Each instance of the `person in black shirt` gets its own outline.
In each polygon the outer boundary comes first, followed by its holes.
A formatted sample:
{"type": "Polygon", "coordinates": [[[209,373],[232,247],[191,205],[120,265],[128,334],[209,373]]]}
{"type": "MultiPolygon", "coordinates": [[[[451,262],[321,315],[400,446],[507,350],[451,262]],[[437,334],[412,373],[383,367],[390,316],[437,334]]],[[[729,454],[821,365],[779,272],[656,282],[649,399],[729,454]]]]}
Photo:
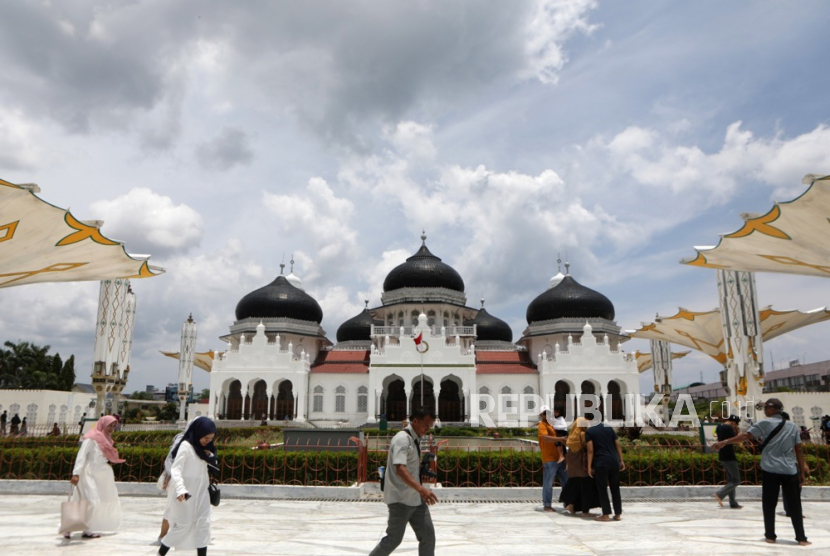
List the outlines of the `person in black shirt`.
{"type": "Polygon", "coordinates": [[[620,521],[622,512],[620,485],[620,472],[625,469],[621,446],[614,429],[601,423],[587,429],[585,435],[587,450],[587,463],[588,475],[595,479],[603,514],[595,519],[599,521],[609,521],[611,514],[611,506],[608,495],[608,488],[610,488],[614,511],[614,521],[620,521]]]}
{"type": "MultiPolygon", "coordinates": [[[[718,453],[720,462],[724,469],[726,477],[726,484],[716,492],[713,496],[721,507],[723,507],[723,501],[728,495],[730,508],[735,509],[741,509],[742,507],[736,500],[735,493],[737,488],[740,483],[740,475],[736,456],[734,450],[734,446],[730,444],[720,449],[718,453]]],[[[731,415],[725,422],[717,426],[715,433],[719,442],[738,435],[739,430],[740,416],[731,415]]]]}

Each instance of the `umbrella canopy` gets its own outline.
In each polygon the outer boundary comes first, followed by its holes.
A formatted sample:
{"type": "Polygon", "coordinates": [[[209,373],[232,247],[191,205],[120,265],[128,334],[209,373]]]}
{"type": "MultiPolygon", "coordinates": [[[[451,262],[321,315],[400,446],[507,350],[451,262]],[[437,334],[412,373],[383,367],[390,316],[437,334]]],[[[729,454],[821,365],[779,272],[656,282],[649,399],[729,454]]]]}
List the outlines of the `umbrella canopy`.
{"type": "Polygon", "coordinates": [[[85,222],[77,220],[69,211],[51,205],[34,194],[40,191],[36,185],[16,185],[0,179],[0,288],[47,282],[92,281],[121,278],[147,278],[163,273],[164,269],[148,265],[149,255],[128,255],[122,243],[103,236],[99,229],[101,222],[85,222]]]}
{"type": "MultiPolygon", "coordinates": [[[[629,331],[630,335],[637,338],[664,340],[703,352],[723,364],[728,360],[727,346],[724,341],[720,308],[707,312],[693,312],[679,307],[678,313],[670,317],[661,317],[637,330],[629,331]]],[[[760,311],[762,340],[766,341],[805,326],[830,319],[830,312],[824,307],[805,312],[795,310],[787,311],[775,311],[769,306],[760,311]]]]}
{"type": "Polygon", "coordinates": [[[772,272],[830,277],[830,242],[826,241],[830,233],[830,176],[806,175],[803,181],[810,186],[800,197],[786,203],[776,203],[770,211],[763,215],[742,215],[746,222],[742,228],[730,234],[722,235],[717,245],[713,247],[695,247],[697,254],[694,258],[682,259],[681,263],[700,267],[757,272],[772,272]]]}
{"type": "MultiPolygon", "coordinates": [[[[635,359],[637,363],[638,372],[641,373],[651,370],[653,364],[653,360],[651,352],[640,352],[639,350],[634,352],[635,359]]],[[[684,351],[682,352],[672,352],[671,357],[672,360],[682,358],[688,355],[691,351],[684,351]]]]}
{"type": "MultiPolygon", "coordinates": [[[[198,352],[194,354],[193,364],[198,367],[208,372],[211,372],[214,358],[214,351],[207,351],[205,352],[198,352]]],[[[166,356],[178,360],[180,359],[180,352],[161,351],[159,352],[166,356]]]]}

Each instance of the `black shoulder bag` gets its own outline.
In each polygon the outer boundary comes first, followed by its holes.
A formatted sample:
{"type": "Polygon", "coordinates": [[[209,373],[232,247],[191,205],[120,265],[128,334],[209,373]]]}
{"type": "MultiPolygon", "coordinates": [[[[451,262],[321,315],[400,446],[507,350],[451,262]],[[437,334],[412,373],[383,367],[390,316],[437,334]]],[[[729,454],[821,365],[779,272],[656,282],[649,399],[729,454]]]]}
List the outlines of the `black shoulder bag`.
{"type": "Polygon", "coordinates": [[[764,440],[760,446],[758,452],[762,453],[769,443],[781,430],[785,426],[786,422],[782,419],[781,423],[774,428],[770,433],[764,440]]]}

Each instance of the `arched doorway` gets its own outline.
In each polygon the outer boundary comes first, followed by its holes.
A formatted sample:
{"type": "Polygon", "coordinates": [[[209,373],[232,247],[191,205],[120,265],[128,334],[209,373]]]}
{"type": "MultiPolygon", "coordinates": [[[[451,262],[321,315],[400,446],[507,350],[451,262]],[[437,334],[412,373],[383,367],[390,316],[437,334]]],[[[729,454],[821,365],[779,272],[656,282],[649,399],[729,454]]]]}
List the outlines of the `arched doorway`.
{"type": "Polygon", "coordinates": [[[400,379],[396,379],[389,384],[381,413],[386,415],[388,421],[401,421],[407,418],[407,402],[404,382],[400,379]]]}
{"type": "Polygon", "coordinates": [[[415,380],[415,381],[412,391],[411,403],[413,408],[423,405],[424,409],[428,410],[434,414],[436,406],[436,402],[433,384],[429,380],[423,379],[423,404],[421,404],[421,379],[419,378],[415,380]]]}
{"type": "Polygon", "coordinates": [[[440,383],[439,406],[438,414],[443,421],[454,422],[458,422],[463,421],[464,410],[461,398],[459,385],[454,380],[446,379],[440,383]]]}
{"type": "MultiPolygon", "coordinates": [[[[596,386],[593,382],[586,380],[581,383],[580,390],[580,401],[578,409],[580,416],[585,416],[585,412],[584,408],[587,403],[583,401],[586,396],[598,396],[596,386]]],[[[597,400],[593,398],[591,402],[593,409],[597,407],[597,400]]],[[[598,402],[599,411],[602,412],[602,401],[601,398],[598,402]]]]}
{"type": "Polygon", "coordinates": [[[293,419],[294,415],[294,404],[293,385],[290,380],[284,380],[279,384],[276,402],[276,419],[285,419],[287,415],[288,419],[293,419]]]}
{"type": "Polygon", "coordinates": [[[554,407],[560,407],[563,411],[563,415],[568,415],[569,413],[567,409],[568,401],[568,395],[571,394],[571,389],[569,384],[566,381],[560,380],[555,383],[554,390],[554,399],[553,401],[554,407]]]}
{"type": "Polygon", "coordinates": [[[251,406],[251,419],[259,420],[267,417],[268,406],[267,387],[265,380],[259,380],[254,386],[254,391],[251,406]]]}
{"type": "Polygon", "coordinates": [[[235,380],[230,384],[226,404],[225,419],[238,420],[242,418],[242,408],[243,402],[241,392],[241,383],[239,380],[235,380]]]}
{"type": "Polygon", "coordinates": [[[616,420],[620,420],[624,419],[624,414],[622,394],[620,384],[614,380],[610,380],[607,386],[608,390],[608,396],[611,407],[611,419],[616,420]]]}

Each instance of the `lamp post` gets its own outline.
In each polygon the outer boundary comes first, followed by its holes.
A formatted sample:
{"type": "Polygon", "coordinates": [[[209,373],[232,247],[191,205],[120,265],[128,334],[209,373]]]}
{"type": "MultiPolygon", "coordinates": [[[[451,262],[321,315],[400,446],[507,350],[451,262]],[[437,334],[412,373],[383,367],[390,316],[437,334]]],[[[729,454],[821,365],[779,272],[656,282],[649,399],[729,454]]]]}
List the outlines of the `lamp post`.
{"type": "Polygon", "coordinates": [[[180,402],[179,413],[179,421],[184,422],[186,419],[186,408],[192,383],[192,371],[196,340],[197,335],[195,322],[190,314],[188,318],[184,323],[182,327],[179,360],[179,366],[177,394],[180,402]]]}

